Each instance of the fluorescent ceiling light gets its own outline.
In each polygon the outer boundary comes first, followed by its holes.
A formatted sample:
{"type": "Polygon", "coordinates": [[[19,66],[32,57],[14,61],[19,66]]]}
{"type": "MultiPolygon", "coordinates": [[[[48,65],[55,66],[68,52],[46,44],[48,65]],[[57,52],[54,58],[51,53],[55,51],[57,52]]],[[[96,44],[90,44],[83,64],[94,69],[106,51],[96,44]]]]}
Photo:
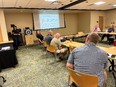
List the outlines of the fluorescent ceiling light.
{"type": "Polygon", "coordinates": [[[112,5],[115,6],[116,6],[116,4],[112,5]]]}
{"type": "Polygon", "coordinates": [[[94,3],[96,5],[100,5],[105,3],[107,2],[101,2],[103,1],[94,3]]]}
{"type": "Polygon", "coordinates": [[[57,0],[44,0],[47,1],[49,1],[52,2],[57,0]]]}

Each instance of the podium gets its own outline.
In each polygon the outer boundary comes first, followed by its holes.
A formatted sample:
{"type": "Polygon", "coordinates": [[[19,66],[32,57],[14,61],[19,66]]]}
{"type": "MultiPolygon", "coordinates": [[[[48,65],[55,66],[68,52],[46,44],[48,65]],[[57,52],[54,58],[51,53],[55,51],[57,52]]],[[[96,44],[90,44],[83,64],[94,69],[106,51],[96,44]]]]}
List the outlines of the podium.
{"type": "Polygon", "coordinates": [[[34,44],[33,35],[25,35],[25,37],[26,45],[30,45],[34,44]]]}

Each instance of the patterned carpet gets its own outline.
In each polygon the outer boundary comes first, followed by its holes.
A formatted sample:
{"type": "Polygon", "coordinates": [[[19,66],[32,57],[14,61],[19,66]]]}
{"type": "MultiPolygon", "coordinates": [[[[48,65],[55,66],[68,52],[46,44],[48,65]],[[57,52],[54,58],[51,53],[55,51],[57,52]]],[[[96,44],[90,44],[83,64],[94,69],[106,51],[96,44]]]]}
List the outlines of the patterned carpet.
{"type": "MultiPolygon", "coordinates": [[[[68,72],[66,68],[66,60],[62,61],[58,61],[54,63],[54,57],[51,55],[47,55],[47,57],[46,59],[45,51],[42,45],[34,44],[36,45],[30,46],[23,47],[25,46],[23,46],[18,49],[16,53],[17,54],[17,58],[19,63],[15,68],[10,68],[2,70],[2,72],[0,74],[4,76],[6,79],[7,80],[5,84],[4,83],[4,87],[69,87],[67,86],[68,78],[68,72]]],[[[108,72],[108,87],[114,87],[114,80],[111,73],[112,72],[108,72]]]]}

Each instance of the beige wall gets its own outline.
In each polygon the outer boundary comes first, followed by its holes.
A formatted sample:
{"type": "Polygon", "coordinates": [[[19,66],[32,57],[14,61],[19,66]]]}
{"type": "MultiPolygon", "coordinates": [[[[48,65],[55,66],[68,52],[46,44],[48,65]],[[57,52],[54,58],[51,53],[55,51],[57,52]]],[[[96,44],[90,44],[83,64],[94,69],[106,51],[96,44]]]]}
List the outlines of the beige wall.
{"type": "Polygon", "coordinates": [[[103,27],[105,24],[105,12],[103,11],[92,11],[88,12],[80,13],[78,15],[78,31],[82,31],[87,33],[92,31],[92,30],[95,26],[95,25],[99,24],[99,16],[103,16],[104,20],[103,27]],[[98,20],[98,24],[97,22],[98,20]]]}
{"type": "MultiPolygon", "coordinates": [[[[15,24],[18,28],[25,29],[23,28],[28,27],[32,28],[33,24],[32,18],[32,14],[30,13],[18,13],[20,14],[12,13],[6,13],[5,15],[7,28],[8,32],[11,32],[12,30],[11,26],[9,25],[11,24],[15,24]]],[[[57,30],[53,30],[55,34],[57,32],[61,33],[61,35],[74,34],[76,33],[78,29],[78,24],[77,26],[78,22],[78,18],[77,14],[73,14],[70,13],[66,14],[65,13],[66,27],[66,28],[59,29],[57,30]]],[[[48,31],[46,30],[42,31],[41,31],[44,36],[46,35],[48,31]]],[[[33,31],[34,40],[38,39],[36,37],[35,31],[33,31]]]]}
{"type": "Polygon", "coordinates": [[[103,16],[104,21],[103,26],[105,25],[105,12],[103,11],[91,11],[91,14],[90,23],[91,21],[90,26],[90,32],[95,26],[96,25],[98,24],[99,25],[99,16],[103,16]],[[98,20],[98,23],[97,22],[98,20]]]}
{"type": "Polygon", "coordinates": [[[30,27],[32,30],[32,23],[33,25],[32,18],[32,14],[30,13],[6,13],[5,16],[6,20],[6,24],[8,32],[11,32],[12,31],[11,24],[15,24],[17,27],[22,29],[22,31],[23,33],[23,29],[26,27],[30,27]]]}
{"type": "MultiPolygon", "coordinates": [[[[106,23],[105,26],[110,26],[111,23],[114,22],[114,25],[116,26],[116,10],[110,10],[110,11],[106,11],[106,23]]],[[[115,27],[116,28],[116,27],[115,27]]]]}
{"type": "Polygon", "coordinates": [[[1,27],[0,29],[0,42],[4,41],[3,40],[2,36],[1,27]]]}
{"type": "MultiPolygon", "coordinates": [[[[30,27],[32,29],[33,24],[32,26],[33,22],[32,21],[32,14],[30,13],[31,14],[27,13],[5,13],[6,24],[7,28],[7,32],[11,32],[12,31],[11,24],[14,24],[18,27],[16,28],[21,28],[22,29],[22,33],[24,33],[24,28],[26,27],[30,27]]],[[[23,38],[24,40],[24,34],[22,34],[23,38]]]]}
{"type": "Polygon", "coordinates": [[[4,15],[4,11],[2,10],[0,10],[0,27],[1,31],[2,39],[3,42],[7,42],[8,40],[8,36],[7,32],[6,23],[4,15]]]}
{"type": "MultiPolygon", "coordinates": [[[[116,24],[116,20],[115,16],[116,10],[113,10],[109,11],[93,11],[89,12],[75,13],[67,13],[65,14],[66,28],[59,29],[57,30],[53,30],[55,34],[57,32],[61,33],[61,35],[75,34],[76,33],[80,31],[87,32],[87,33],[90,32],[97,23],[98,20],[99,22],[99,16],[103,16],[104,18],[104,27],[111,24],[111,22],[115,22],[116,24]]],[[[32,18],[32,14],[30,13],[5,13],[5,17],[6,21],[7,29],[8,32],[11,32],[12,30],[10,26],[10,24],[14,24],[17,25],[18,28],[25,29],[23,28],[28,27],[32,28],[33,24],[32,18]]],[[[47,30],[43,30],[45,31],[42,31],[42,34],[45,36],[46,35],[48,31],[47,30]]],[[[4,19],[4,17],[3,12],[0,12],[0,14],[3,14],[0,17],[3,21],[4,19]]],[[[35,40],[37,39],[35,34],[35,30],[33,33],[34,39],[35,40]]],[[[6,36],[4,38],[8,39],[7,38],[7,33],[6,36]]],[[[5,25],[5,20],[4,23],[3,25],[5,25]]]]}
{"type": "Polygon", "coordinates": [[[90,32],[90,12],[85,12],[83,13],[79,13],[78,16],[78,32],[83,31],[85,33],[86,33],[90,32]]]}

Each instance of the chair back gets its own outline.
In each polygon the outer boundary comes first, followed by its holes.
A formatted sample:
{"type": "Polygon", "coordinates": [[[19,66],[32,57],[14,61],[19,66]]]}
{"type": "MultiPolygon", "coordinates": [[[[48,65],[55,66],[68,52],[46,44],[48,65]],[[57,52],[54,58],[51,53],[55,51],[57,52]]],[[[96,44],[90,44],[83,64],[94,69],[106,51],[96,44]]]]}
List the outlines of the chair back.
{"type": "Polygon", "coordinates": [[[56,51],[56,50],[55,46],[51,45],[49,46],[47,46],[47,51],[52,52],[50,53],[55,53],[56,51]]]}
{"type": "Polygon", "coordinates": [[[49,45],[45,42],[47,41],[44,41],[43,44],[45,48],[49,45]]]}
{"type": "Polygon", "coordinates": [[[74,82],[74,83],[80,87],[98,87],[98,77],[94,75],[87,74],[75,71],[71,69],[69,69],[70,76],[70,80],[74,82]]]}
{"type": "Polygon", "coordinates": [[[75,47],[73,46],[69,46],[69,50],[71,54],[72,52],[73,51],[75,47]]]}

